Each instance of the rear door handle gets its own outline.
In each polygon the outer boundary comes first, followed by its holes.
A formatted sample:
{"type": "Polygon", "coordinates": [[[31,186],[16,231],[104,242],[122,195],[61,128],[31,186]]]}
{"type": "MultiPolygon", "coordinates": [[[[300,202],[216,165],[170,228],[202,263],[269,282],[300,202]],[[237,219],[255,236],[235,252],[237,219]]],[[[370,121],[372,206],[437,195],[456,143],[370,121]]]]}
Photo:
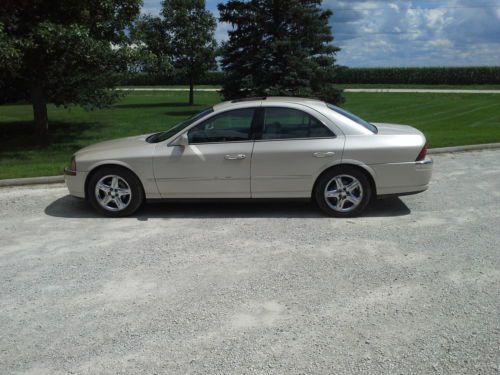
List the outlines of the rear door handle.
{"type": "Polygon", "coordinates": [[[224,159],[229,160],[242,160],[246,158],[246,155],[242,154],[228,154],[224,156],[224,159]]]}
{"type": "Polygon", "coordinates": [[[331,152],[314,152],[313,155],[314,157],[321,158],[330,157],[335,155],[335,152],[329,151],[331,152]]]}

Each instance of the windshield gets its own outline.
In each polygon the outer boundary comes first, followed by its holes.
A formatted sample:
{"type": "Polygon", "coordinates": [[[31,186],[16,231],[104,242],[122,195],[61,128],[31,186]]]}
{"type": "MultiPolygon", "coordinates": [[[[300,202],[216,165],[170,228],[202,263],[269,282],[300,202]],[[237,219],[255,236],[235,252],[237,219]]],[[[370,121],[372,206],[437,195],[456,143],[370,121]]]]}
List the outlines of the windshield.
{"type": "Polygon", "coordinates": [[[170,138],[193,123],[202,118],[213,112],[214,112],[213,108],[208,108],[199,113],[192,117],[176,125],[170,129],[166,131],[154,134],[148,137],[146,141],[150,143],[156,143],[164,141],[170,138]]]}
{"type": "Polygon", "coordinates": [[[369,130],[373,132],[373,133],[377,133],[378,131],[377,127],[370,123],[351,113],[343,109],[331,104],[327,104],[328,108],[346,117],[369,130]]]}

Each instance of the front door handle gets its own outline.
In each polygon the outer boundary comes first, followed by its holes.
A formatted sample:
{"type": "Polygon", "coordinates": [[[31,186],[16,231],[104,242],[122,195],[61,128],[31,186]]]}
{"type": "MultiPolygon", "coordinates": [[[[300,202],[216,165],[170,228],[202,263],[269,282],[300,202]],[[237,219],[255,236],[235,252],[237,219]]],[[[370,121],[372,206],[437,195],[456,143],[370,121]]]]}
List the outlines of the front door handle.
{"type": "Polygon", "coordinates": [[[224,159],[229,160],[242,160],[246,158],[246,155],[242,154],[228,154],[224,156],[224,159]]]}
{"type": "Polygon", "coordinates": [[[313,153],[313,156],[318,158],[322,158],[334,156],[335,154],[336,153],[331,151],[329,152],[317,152],[313,153]]]}

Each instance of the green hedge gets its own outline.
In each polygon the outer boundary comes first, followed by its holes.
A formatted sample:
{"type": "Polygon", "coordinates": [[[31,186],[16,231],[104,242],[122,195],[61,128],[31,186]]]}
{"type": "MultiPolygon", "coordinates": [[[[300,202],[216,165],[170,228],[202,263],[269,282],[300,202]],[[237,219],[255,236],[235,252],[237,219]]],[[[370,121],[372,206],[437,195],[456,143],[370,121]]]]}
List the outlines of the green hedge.
{"type": "Polygon", "coordinates": [[[337,82],[344,84],[445,84],[449,85],[484,84],[500,84],[500,67],[434,67],[432,68],[349,68],[344,69],[339,73],[337,82]]]}
{"type": "MultiPolygon", "coordinates": [[[[448,85],[487,84],[500,84],[500,67],[434,67],[432,68],[344,68],[339,71],[337,77],[337,83],[342,84],[444,84],[448,85]]],[[[186,80],[174,77],[160,76],[151,76],[144,74],[140,74],[123,82],[124,85],[143,85],[147,86],[162,85],[183,85],[187,84],[186,80]]],[[[196,84],[213,85],[222,85],[224,78],[224,73],[215,71],[207,73],[203,79],[199,80],[196,84]]]]}

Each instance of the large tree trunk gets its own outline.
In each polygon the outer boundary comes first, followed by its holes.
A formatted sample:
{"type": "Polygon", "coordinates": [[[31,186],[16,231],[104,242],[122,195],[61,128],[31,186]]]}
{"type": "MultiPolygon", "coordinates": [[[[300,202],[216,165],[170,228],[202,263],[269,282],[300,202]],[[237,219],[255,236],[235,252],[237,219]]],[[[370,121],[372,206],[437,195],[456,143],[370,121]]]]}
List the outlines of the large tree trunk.
{"type": "Polygon", "coordinates": [[[192,77],[190,77],[189,80],[189,88],[190,86],[189,95],[189,105],[193,105],[194,103],[194,85],[192,77]]]}
{"type": "Polygon", "coordinates": [[[48,141],[48,123],[47,106],[45,94],[42,86],[38,84],[34,84],[31,88],[31,97],[32,101],[34,118],[35,132],[37,139],[38,143],[42,144],[46,144],[48,141]]]}

